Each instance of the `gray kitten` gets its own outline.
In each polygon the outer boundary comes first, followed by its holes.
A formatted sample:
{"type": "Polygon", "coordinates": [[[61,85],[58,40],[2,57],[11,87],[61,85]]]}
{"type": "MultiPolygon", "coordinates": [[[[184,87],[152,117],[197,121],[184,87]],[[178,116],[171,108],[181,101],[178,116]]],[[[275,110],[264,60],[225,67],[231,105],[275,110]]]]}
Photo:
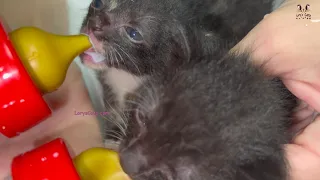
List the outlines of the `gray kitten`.
{"type": "Polygon", "coordinates": [[[228,54],[229,50],[240,40],[271,10],[272,2],[260,0],[141,0],[119,0],[115,1],[94,1],[82,29],[96,38],[96,48],[108,58],[103,63],[93,64],[83,54],[82,61],[90,67],[98,67],[101,80],[105,85],[105,102],[109,109],[117,108],[118,113],[124,111],[127,121],[123,138],[119,149],[122,168],[134,180],[287,180],[288,170],[282,144],[289,142],[290,138],[286,131],[290,123],[290,114],[296,103],[295,97],[284,87],[280,80],[263,75],[262,67],[255,67],[250,63],[249,54],[228,54]],[[116,80],[117,75],[136,80],[129,85],[116,80]],[[133,94],[131,101],[126,101],[126,93],[133,94]],[[127,91],[120,91],[125,86],[127,91]]]}
{"type": "MultiPolygon", "coordinates": [[[[293,109],[296,105],[296,98],[287,90],[279,79],[264,75],[262,68],[253,66],[248,54],[227,54],[228,49],[221,47],[220,54],[202,51],[203,47],[199,46],[198,54],[191,57],[198,63],[187,63],[176,70],[159,76],[154,76],[147,81],[137,90],[135,103],[127,103],[131,110],[127,112],[129,119],[127,129],[119,148],[121,164],[125,172],[134,180],[287,180],[289,169],[285,155],[283,145],[290,142],[291,137],[287,130],[291,123],[291,116],[293,109]]],[[[205,42],[206,47],[211,46],[205,42]]],[[[200,37],[201,33],[195,36],[200,37]]]]}
{"type": "MultiPolygon", "coordinates": [[[[119,124],[122,120],[121,115],[124,108],[125,110],[125,101],[128,95],[136,90],[150,75],[155,74],[164,73],[174,70],[186,61],[190,61],[191,54],[196,53],[189,47],[195,45],[192,35],[194,28],[203,32],[205,41],[212,42],[216,42],[213,48],[207,50],[212,53],[219,52],[221,46],[228,48],[232,47],[246,35],[264,16],[272,10],[272,1],[258,0],[141,0],[94,0],[91,4],[87,15],[83,23],[82,32],[90,35],[95,45],[96,50],[106,57],[105,61],[98,63],[94,63],[87,53],[80,56],[84,65],[97,70],[97,75],[103,87],[104,103],[107,111],[112,113],[105,118],[111,120],[105,125],[106,132],[117,130],[119,124]]],[[[204,47],[204,51],[208,47],[204,47]]]]}

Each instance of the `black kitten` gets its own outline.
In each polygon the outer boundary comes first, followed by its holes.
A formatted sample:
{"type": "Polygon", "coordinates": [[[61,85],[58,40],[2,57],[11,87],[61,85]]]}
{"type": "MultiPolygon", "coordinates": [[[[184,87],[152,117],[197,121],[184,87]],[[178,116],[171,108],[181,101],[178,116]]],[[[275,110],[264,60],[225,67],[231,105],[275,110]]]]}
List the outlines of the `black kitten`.
{"type": "Polygon", "coordinates": [[[290,123],[290,115],[296,104],[296,99],[283,85],[279,80],[264,75],[261,69],[250,64],[248,54],[224,56],[209,54],[197,57],[203,60],[195,64],[185,66],[175,72],[151,78],[137,92],[136,103],[130,105],[133,110],[128,112],[130,118],[126,134],[120,146],[120,154],[121,164],[125,172],[134,180],[286,180],[288,175],[288,168],[283,149],[283,145],[289,142],[290,138],[286,131],[290,123]]]}
{"type": "Polygon", "coordinates": [[[192,53],[189,47],[194,41],[190,36],[195,28],[203,32],[203,37],[208,41],[216,43],[214,48],[209,49],[210,52],[219,51],[219,46],[231,47],[244,37],[263,17],[265,14],[270,12],[272,8],[272,1],[258,0],[94,0],[90,6],[88,14],[83,23],[82,32],[89,34],[93,41],[97,51],[106,57],[105,61],[96,64],[88,55],[81,55],[82,62],[89,67],[99,70],[98,77],[103,85],[104,97],[104,103],[106,107],[106,111],[112,112],[107,118],[114,121],[107,124],[107,131],[114,130],[115,125],[121,121],[121,114],[127,94],[134,91],[151,74],[169,71],[189,60],[192,53]]]}

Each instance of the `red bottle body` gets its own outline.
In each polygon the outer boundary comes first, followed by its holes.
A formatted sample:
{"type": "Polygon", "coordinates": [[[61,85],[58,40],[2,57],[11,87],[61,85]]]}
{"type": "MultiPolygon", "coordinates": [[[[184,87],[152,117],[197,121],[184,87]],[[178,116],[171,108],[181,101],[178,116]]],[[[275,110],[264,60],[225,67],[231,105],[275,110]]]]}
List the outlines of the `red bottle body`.
{"type": "MultiPolygon", "coordinates": [[[[24,67],[10,40],[8,35],[4,28],[0,19],[0,133],[10,138],[15,136],[31,128],[47,118],[51,115],[51,110],[44,100],[41,93],[34,83],[24,67]]],[[[18,180],[81,180],[73,164],[72,159],[66,146],[62,139],[58,138],[35,149],[15,157],[12,162],[11,170],[12,180],[18,180]]]]}
{"type": "Polygon", "coordinates": [[[0,133],[10,138],[15,136],[22,132],[23,132],[38,124],[52,114],[50,109],[44,100],[41,93],[35,85],[24,67],[18,55],[15,51],[3,26],[0,21],[0,133]]]}
{"type": "Polygon", "coordinates": [[[31,151],[23,154],[14,158],[12,165],[12,179],[15,180],[80,180],[80,176],[79,176],[71,158],[68,150],[63,140],[58,138],[31,151]]]}

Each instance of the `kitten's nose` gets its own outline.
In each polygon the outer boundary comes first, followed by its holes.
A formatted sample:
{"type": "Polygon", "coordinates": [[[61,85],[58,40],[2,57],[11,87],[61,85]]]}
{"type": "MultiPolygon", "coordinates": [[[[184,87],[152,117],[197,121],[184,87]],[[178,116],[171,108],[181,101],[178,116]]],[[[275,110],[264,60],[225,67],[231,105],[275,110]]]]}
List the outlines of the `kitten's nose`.
{"type": "Polygon", "coordinates": [[[135,174],[137,173],[139,169],[137,161],[138,161],[138,160],[134,154],[130,152],[125,152],[120,155],[120,162],[123,169],[126,173],[130,175],[135,174]]]}
{"type": "Polygon", "coordinates": [[[145,157],[138,152],[137,150],[127,149],[128,150],[121,151],[120,154],[120,163],[125,173],[126,173],[129,175],[134,175],[140,173],[143,169],[141,168],[145,167],[146,161],[145,157]]]}
{"type": "Polygon", "coordinates": [[[106,27],[110,26],[110,20],[108,16],[103,14],[104,15],[100,14],[90,18],[89,21],[89,25],[90,29],[92,29],[94,31],[103,31],[106,27]]]}

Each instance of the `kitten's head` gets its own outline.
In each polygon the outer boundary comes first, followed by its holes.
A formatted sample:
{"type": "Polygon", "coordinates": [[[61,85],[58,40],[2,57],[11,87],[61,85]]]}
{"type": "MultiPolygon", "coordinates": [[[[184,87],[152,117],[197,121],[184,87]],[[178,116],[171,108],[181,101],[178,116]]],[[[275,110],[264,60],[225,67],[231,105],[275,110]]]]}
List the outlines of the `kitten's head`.
{"type": "Polygon", "coordinates": [[[89,67],[97,69],[103,69],[109,67],[115,67],[129,72],[138,75],[148,74],[170,65],[172,63],[178,63],[177,60],[174,62],[169,62],[174,55],[175,59],[180,56],[183,59],[188,58],[189,51],[186,36],[183,28],[176,19],[174,11],[171,7],[175,7],[172,0],[167,3],[160,2],[157,0],[93,0],[89,7],[89,11],[83,23],[81,32],[89,35],[92,41],[96,51],[104,56],[105,60],[101,62],[93,62],[89,52],[94,50],[92,48],[80,56],[83,63],[89,67]]]}
{"type": "Polygon", "coordinates": [[[153,80],[151,84],[147,83],[137,91],[139,95],[131,105],[130,101],[128,104],[129,113],[127,114],[128,122],[126,134],[120,144],[119,153],[121,165],[124,171],[134,180],[195,180],[210,179],[205,169],[199,162],[203,162],[203,156],[199,147],[194,146],[194,142],[203,143],[198,132],[202,132],[193,129],[198,129],[194,123],[194,119],[199,115],[196,107],[187,101],[188,96],[179,96],[180,89],[175,89],[171,88],[167,89],[169,86],[164,87],[160,80],[153,80]],[[139,96],[143,94],[143,98],[139,96]]]}

